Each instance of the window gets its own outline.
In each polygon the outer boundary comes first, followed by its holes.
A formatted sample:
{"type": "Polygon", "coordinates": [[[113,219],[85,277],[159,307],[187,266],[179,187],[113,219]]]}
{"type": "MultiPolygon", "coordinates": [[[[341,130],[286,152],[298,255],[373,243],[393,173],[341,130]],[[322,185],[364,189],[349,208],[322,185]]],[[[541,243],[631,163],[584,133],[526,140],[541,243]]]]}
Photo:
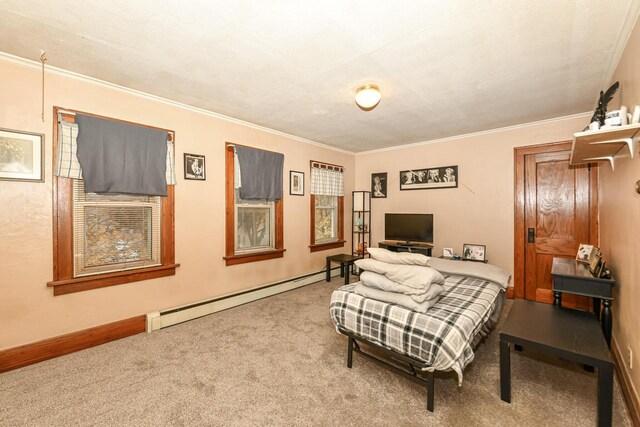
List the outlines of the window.
{"type": "Polygon", "coordinates": [[[275,202],[258,202],[244,201],[240,199],[236,190],[235,217],[235,255],[240,254],[270,250],[275,250],[274,240],[275,234],[275,202]]]}
{"type": "Polygon", "coordinates": [[[343,168],[340,166],[311,161],[311,213],[310,248],[312,252],[345,246],[343,227],[344,209],[343,168]]]}
{"type": "MultiPolygon", "coordinates": [[[[167,197],[116,195],[106,195],[84,192],[83,180],[53,175],[54,196],[53,211],[54,220],[53,233],[53,246],[54,263],[53,280],[47,284],[53,288],[54,295],[59,295],[172,275],[180,264],[175,264],[174,251],[174,185],[167,185],[167,197]]],[[[58,159],[59,129],[55,126],[53,139],[54,165],[58,159]]],[[[74,112],[61,112],[61,120],[71,123],[75,122],[74,112]]],[[[54,117],[58,118],[59,108],[54,107],[54,117]]],[[[172,143],[174,135],[170,132],[172,143]]]]}
{"type": "Polygon", "coordinates": [[[284,252],[283,245],[283,200],[272,201],[260,200],[244,200],[240,198],[239,191],[236,187],[236,170],[237,166],[234,156],[234,148],[233,144],[227,144],[225,155],[226,171],[226,238],[225,261],[227,266],[283,257],[284,252]]]}
{"type": "Polygon", "coordinates": [[[73,180],[73,203],[74,221],[73,225],[74,245],[74,277],[127,270],[150,266],[161,265],[161,241],[160,228],[161,208],[160,197],[117,195],[101,195],[93,193],[85,193],[83,180],[73,180]]]}
{"type": "Polygon", "coordinates": [[[337,210],[338,204],[338,196],[333,196],[315,195],[315,243],[326,243],[336,241],[338,240],[338,226],[337,222],[338,218],[337,210]]]}

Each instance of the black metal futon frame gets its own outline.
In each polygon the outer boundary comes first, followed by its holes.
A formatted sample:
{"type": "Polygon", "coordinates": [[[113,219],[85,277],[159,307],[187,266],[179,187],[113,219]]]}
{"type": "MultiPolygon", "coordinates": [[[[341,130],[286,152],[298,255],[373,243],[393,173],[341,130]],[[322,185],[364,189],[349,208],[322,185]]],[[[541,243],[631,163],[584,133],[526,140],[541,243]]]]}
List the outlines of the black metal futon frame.
{"type": "Polygon", "coordinates": [[[339,327],[339,332],[348,337],[347,367],[352,368],[353,353],[354,351],[395,372],[416,382],[423,385],[426,383],[427,387],[427,411],[434,412],[434,392],[435,384],[434,371],[421,371],[426,374],[426,378],[419,376],[416,367],[420,370],[428,367],[428,365],[392,350],[388,349],[357,336],[339,327]],[[409,369],[404,369],[362,350],[356,339],[379,350],[394,359],[406,363],[409,369]]]}

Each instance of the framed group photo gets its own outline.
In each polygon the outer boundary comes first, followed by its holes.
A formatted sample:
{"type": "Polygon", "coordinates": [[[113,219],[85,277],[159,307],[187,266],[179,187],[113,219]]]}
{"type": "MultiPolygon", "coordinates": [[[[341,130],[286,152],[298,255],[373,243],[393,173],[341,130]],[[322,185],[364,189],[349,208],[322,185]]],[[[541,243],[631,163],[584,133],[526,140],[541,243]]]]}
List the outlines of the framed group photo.
{"type": "Polygon", "coordinates": [[[458,165],[452,166],[437,167],[421,169],[407,170],[400,172],[400,190],[414,190],[427,189],[450,188],[458,188],[458,165]]]}
{"type": "Polygon", "coordinates": [[[371,176],[371,198],[387,198],[387,172],[383,173],[373,173],[371,176]]]}
{"type": "Polygon", "coordinates": [[[44,182],[44,163],[43,159],[44,153],[44,135],[40,134],[6,129],[0,129],[0,180],[28,181],[37,182],[44,182]]]}
{"type": "Polygon", "coordinates": [[[297,171],[290,171],[290,190],[289,194],[291,195],[304,196],[304,173],[297,171]]]}
{"type": "Polygon", "coordinates": [[[205,156],[203,155],[184,153],[184,178],[188,180],[206,180],[205,161],[205,156]]]}

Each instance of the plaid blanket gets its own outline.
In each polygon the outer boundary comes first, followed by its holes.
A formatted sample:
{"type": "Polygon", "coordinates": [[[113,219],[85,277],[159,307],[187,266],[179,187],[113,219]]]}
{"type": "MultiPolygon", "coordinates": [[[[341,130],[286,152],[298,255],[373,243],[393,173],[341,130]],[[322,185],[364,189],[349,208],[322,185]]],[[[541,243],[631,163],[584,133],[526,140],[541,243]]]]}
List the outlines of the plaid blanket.
{"type": "Polygon", "coordinates": [[[474,358],[473,346],[479,340],[475,336],[486,336],[493,325],[492,314],[500,304],[498,300],[502,287],[494,283],[476,278],[454,275],[445,275],[444,292],[437,303],[424,314],[396,305],[364,297],[353,292],[354,284],[346,285],[334,291],[331,298],[330,310],[331,318],[338,330],[346,330],[372,343],[397,352],[422,362],[429,366],[426,370],[453,370],[458,374],[459,384],[462,384],[463,370],[474,358]]]}

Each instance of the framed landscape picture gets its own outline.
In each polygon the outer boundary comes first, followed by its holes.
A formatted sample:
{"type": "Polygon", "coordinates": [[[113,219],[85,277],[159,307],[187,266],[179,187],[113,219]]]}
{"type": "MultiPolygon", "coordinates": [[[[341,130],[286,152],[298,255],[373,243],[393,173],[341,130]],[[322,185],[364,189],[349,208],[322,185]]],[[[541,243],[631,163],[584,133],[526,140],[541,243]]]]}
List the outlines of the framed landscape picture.
{"type": "Polygon", "coordinates": [[[43,134],[32,133],[6,129],[0,129],[0,180],[6,180],[23,181],[44,182],[44,177],[43,168],[44,164],[43,160],[44,138],[43,134]]]}
{"type": "Polygon", "coordinates": [[[387,172],[383,173],[373,173],[371,180],[371,198],[387,198],[387,172]]]}
{"type": "Polygon", "coordinates": [[[458,188],[458,166],[447,166],[400,171],[400,190],[414,190],[427,189],[450,188],[458,188]]]}
{"type": "Polygon", "coordinates": [[[205,161],[205,156],[203,155],[184,153],[184,178],[188,180],[206,180],[205,161]]]}

